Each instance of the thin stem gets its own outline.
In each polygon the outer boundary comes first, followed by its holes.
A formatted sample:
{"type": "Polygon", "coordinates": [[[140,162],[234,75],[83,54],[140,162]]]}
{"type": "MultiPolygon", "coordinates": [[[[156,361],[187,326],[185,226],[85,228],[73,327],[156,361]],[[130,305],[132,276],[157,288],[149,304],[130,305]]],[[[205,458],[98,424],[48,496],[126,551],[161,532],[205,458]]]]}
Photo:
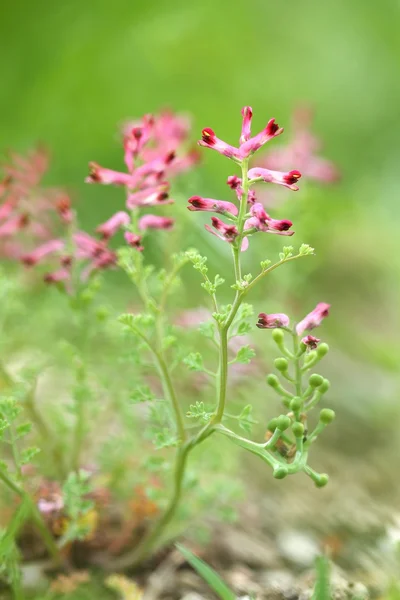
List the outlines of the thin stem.
{"type": "Polygon", "coordinates": [[[244,291],[245,295],[265,276],[280,266],[288,262],[299,258],[305,256],[309,256],[305,254],[298,254],[291,257],[286,258],[280,261],[269,267],[256,276],[252,282],[251,281],[244,291]]]}
{"type": "Polygon", "coordinates": [[[299,348],[299,339],[296,333],[297,332],[293,332],[293,347],[294,355],[295,377],[295,381],[296,395],[300,397],[302,396],[302,373],[300,361],[300,357],[298,356],[299,348]]]}
{"type": "Polygon", "coordinates": [[[223,417],[225,406],[227,385],[228,367],[228,330],[226,326],[222,326],[219,331],[220,335],[219,364],[218,387],[218,401],[216,414],[214,420],[215,423],[220,423],[223,417]]]}

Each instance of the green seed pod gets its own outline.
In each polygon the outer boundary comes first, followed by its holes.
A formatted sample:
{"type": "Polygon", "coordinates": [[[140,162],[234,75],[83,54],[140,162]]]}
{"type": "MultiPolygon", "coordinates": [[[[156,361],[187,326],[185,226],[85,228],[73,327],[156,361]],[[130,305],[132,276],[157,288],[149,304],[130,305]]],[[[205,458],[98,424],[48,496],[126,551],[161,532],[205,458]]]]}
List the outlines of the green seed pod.
{"type": "Polygon", "coordinates": [[[281,345],[283,343],[284,339],[284,333],[282,330],[282,329],[277,328],[272,330],[272,337],[274,341],[275,341],[277,345],[281,345]]]}
{"type": "Polygon", "coordinates": [[[290,401],[290,407],[292,411],[297,411],[301,409],[302,408],[303,402],[301,398],[297,396],[290,401]]]}
{"type": "Polygon", "coordinates": [[[329,480],[329,476],[328,475],[323,473],[324,474],[320,474],[318,478],[315,482],[316,487],[321,488],[327,485],[327,484],[329,480]]]}
{"type": "Polygon", "coordinates": [[[310,376],[309,381],[310,386],[314,387],[318,387],[321,386],[324,380],[324,378],[320,375],[315,373],[310,376]]]}
{"type": "Polygon", "coordinates": [[[289,428],[291,424],[291,420],[288,416],[284,415],[280,415],[277,419],[277,428],[281,430],[282,431],[284,431],[289,428]]]}
{"type": "Polygon", "coordinates": [[[276,418],[274,418],[270,420],[267,426],[268,430],[272,432],[277,428],[278,424],[278,419],[276,418]]]}
{"type": "Polygon", "coordinates": [[[273,471],[273,477],[277,479],[281,479],[285,478],[288,474],[288,469],[284,466],[278,465],[280,466],[275,467],[273,471]]]}
{"type": "Polygon", "coordinates": [[[326,425],[331,424],[335,417],[335,412],[330,409],[326,408],[322,410],[321,411],[319,417],[320,421],[326,425]]]}
{"type": "Polygon", "coordinates": [[[328,379],[324,378],[323,382],[319,389],[319,392],[322,394],[326,393],[330,387],[330,383],[328,379]]]}
{"type": "Polygon", "coordinates": [[[276,359],[275,358],[274,364],[278,371],[284,372],[287,371],[288,367],[288,362],[286,358],[281,357],[276,359]]]}
{"type": "Polygon", "coordinates": [[[329,348],[328,344],[324,343],[321,343],[318,347],[316,351],[319,359],[323,358],[328,352],[329,350],[329,348]]]}
{"type": "Polygon", "coordinates": [[[273,374],[269,374],[266,379],[267,384],[271,387],[274,388],[278,387],[279,385],[279,380],[277,376],[273,374]]]}
{"type": "Polygon", "coordinates": [[[300,438],[303,437],[304,431],[304,427],[303,423],[298,422],[294,422],[292,426],[292,431],[296,438],[300,438]]]}

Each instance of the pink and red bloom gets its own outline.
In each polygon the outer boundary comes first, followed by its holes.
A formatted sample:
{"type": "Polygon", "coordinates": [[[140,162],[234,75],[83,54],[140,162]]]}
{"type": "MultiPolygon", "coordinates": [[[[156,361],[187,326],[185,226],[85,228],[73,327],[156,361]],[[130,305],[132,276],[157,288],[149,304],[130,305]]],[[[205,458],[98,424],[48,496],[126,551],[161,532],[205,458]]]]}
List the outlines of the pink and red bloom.
{"type": "Polygon", "coordinates": [[[324,318],[326,318],[329,314],[330,305],[326,303],[319,303],[314,310],[309,313],[305,318],[296,325],[296,331],[299,336],[306,330],[311,330],[320,325],[324,318]]]}
{"type": "Polygon", "coordinates": [[[289,318],[286,314],[280,313],[271,313],[273,314],[259,313],[258,318],[257,327],[261,329],[272,329],[279,328],[288,327],[290,322],[289,318]]]}
{"type": "Polygon", "coordinates": [[[192,196],[188,201],[190,205],[187,210],[194,211],[201,211],[214,212],[223,214],[228,213],[234,216],[238,215],[238,209],[233,203],[226,201],[217,200],[208,198],[203,198],[199,196],[192,196]]]}
{"type": "Polygon", "coordinates": [[[271,218],[260,203],[254,203],[250,209],[251,217],[245,222],[245,229],[254,229],[265,232],[290,236],[294,234],[294,232],[288,230],[292,227],[292,222],[288,220],[278,220],[271,218]]]}

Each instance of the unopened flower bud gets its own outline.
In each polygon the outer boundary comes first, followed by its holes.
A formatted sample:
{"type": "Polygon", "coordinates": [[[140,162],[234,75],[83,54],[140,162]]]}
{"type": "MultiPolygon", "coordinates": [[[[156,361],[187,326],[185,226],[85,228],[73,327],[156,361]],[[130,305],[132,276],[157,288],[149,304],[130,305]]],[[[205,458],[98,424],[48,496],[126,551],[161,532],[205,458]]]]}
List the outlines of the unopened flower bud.
{"type": "Polygon", "coordinates": [[[277,328],[272,330],[272,337],[275,342],[279,345],[280,345],[283,343],[284,339],[284,333],[282,330],[282,329],[277,328]]]}
{"type": "Polygon", "coordinates": [[[326,393],[330,387],[330,383],[328,379],[324,378],[323,382],[319,389],[319,392],[322,394],[326,393]]]}
{"type": "Polygon", "coordinates": [[[319,345],[316,351],[319,359],[323,358],[328,352],[329,350],[329,348],[328,344],[324,343],[323,343],[319,345]]]}
{"type": "Polygon", "coordinates": [[[319,418],[321,422],[325,424],[326,425],[331,424],[335,417],[335,412],[330,409],[326,408],[322,410],[321,410],[319,418]]]}
{"type": "Polygon", "coordinates": [[[267,383],[270,387],[275,388],[279,386],[279,380],[277,376],[273,374],[269,374],[266,379],[267,383]]]}
{"type": "Polygon", "coordinates": [[[281,430],[282,431],[284,431],[289,428],[291,424],[291,420],[288,416],[284,415],[280,415],[277,419],[277,428],[281,430]]]}
{"type": "Polygon", "coordinates": [[[283,372],[287,371],[288,367],[288,362],[286,358],[281,357],[276,359],[275,358],[274,364],[277,370],[283,372]]]}
{"type": "Polygon", "coordinates": [[[294,422],[292,426],[292,431],[294,435],[296,438],[300,438],[303,437],[304,431],[304,427],[303,423],[298,422],[294,422]]]}
{"type": "Polygon", "coordinates": [[[296,412],[302,408],[303,402],[301,398],[297,396],[290,401],[290,406],[291,410],[296,412]]]}
{"type": "Polygon", "coordinates": [[[304,363],[306,365],[311,362],[314,362],[317,357],[318,356],[316,351],[314,350],[312,350],[305,356],[304,363]]]}
{"type": "Polygon", "coordinates": [[[309,381],[310,386],[314,387],[318,387],[321,386],[324,380],[324,378],[320,375],[315,373],[310,376],[309,381]]]}
{"type": "Polygon", "coordinates": [[[321,488],[326,486],[329,481],[329,477],[327,474],[323,473],[322,475],[321,473],[317,479],[315,479],[315,483],[316,487],[321,488]]]}
{"type": "Polygon", "coordinates": [[[287,467],[280,465],[278,466],[276,466],[273,471],[273,477],[277,479],[281,479],[285,478],[288,474],[288,470],[287,467]]]}
{"type": "Polygon", "coordinates": [[[276,418],[274,418],[270,420],[267,426],[267,429],[272,432],[276,430],[274,429],[277,429],[278,419],[276,418]]]}

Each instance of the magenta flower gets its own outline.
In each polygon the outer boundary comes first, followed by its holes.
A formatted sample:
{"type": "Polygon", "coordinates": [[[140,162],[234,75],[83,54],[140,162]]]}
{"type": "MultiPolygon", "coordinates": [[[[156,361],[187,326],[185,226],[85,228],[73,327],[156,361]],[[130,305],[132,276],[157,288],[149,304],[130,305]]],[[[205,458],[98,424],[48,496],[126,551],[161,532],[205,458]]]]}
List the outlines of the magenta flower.
{"type": "Polygon", "coordinates": [[[165,229],[167,230],[172,228],[174,224],[174,219],[167,217],[160,216],[150,214],[142,216],[139,220],[138,226],[140,230],[153,229],[165,229]]]}
{"type": "Polygon", "coordinates": [[[259,313],[258,318],[257,327],[263,329],[273,329],[277,328],[288,327],[290,322],[289,317],[285,314],[281,313],[269,314],[263,313],[259,313]]]}
{"type": "Polygon", "coordinates": [[[0,224],[0,238],[10,237],[14,235],[29,224],[29,218],[26,214],[24,215],[16,215],[12,216],[7,220],[4,223],[0,224]]]}
{"type": "Polygon", "coordinates": [[[91,162],[89,165],[89,176],[85,180],[86,183],[98,183],[106,185],[112,185],[125,186],[129,188],[134,188],[138,182],[138,178],[128,173],[123,173],[102,167],[95,162],[91,162]]]}
{"type": "Polygon", "coordinates": [[[301,174],[298,170],[294,170],[287,172],[274,171],[264,168],[255,167],[249,170],[248,175],[249,179],[255,181],[261,181],[279,184],[284,186],[294,191],[298,191],[299,187],[295,184],[301,176],[301,174]]]}
{"type": "Polygon", "coordinates": [[[230,145],[218,138],[212,129],[206,128],[202,130],[202,138],[198,143],[202,146],[213,149],[223,155],[233,159],[239,162],[250,156],[269,141],[283,132],[283,128],[281,128],[276,124],[274,119],[270,119],[266,127],[258,134],[251,138],[250,135],[252,112],[251,107],[243,107],[242,112],[243,118],[239,149],[230,145]]]}
{"type": "Polygon", "coordinates": [[[191,211],[204,211],[220,213],[229,213],[235,216],[238,214],[238,208],[232,203],[227,201],[223,201],[207,198],[203,198],[199,196],[192,196],[188,201],[190,205],[186,208],[191,211]]]}
{"type": "Polygon", "coordinates": [[[320,339],[315,337],[311,335],[308,335],[303,338],[302,338],[301,342],[306,345],[309,349],[313,350],[317,348],[320,341],[320,339]]]}
{"type": "Polygon", "coordinates": [[[21,257],[21,261],[27,266],[34,266],[40,262],[50,254],[59,253],[64,249],[65,245],[64,241],[58,239],[54,239],[47,242],[41,245],[29,253],[25,254],[21,257]]]}
{"type": "Polygon", "coordinates": [[[325,303],[319,303],[314,310],[307,315],[302,321],[297,324],[296,329],[297,334],[300,335],[307,330],[311,330],[320,325],[323,319],[327,317],[329,314],[330,305],[325,303]]]}
{"type": "Polygon", "coordinates": [[[112,217],[102,224],[97,227],[96,232],[100,234],[104,239],[108,239],[115,235],[118,230],[123,227],[128,225],[130,222],[130,218],[128,214],[124,211],[120,211],[115,213],[112,217]]]}
{"type": "Polygon", "coordinates": [[[174,201],[170,199],[168,194],[169,186],[169,182],[164,182],[158,185],[145,188],[134,193],[128,194],[126,204],[127,208],[131,210],[139,206],[146,206],[170,204],[174,201]]]}
{"type": "Polygon", "coordinates": [[[289,230],[292,225],[292,222],[288,220],[278,220],[271,218],[265,210],[261,203],[256,203],[251,206],[250,211],[252,217],[247,220],[245,224],[245,228],[246,230],[255,228],[256,230],[271,233],[289,236],[294,235],[294,232],[289,230]]]}
{"type": "Polygon", "coordinates": [[[144,250],[144,248],[141,244],[142,241],[142,237],[131,232],[128,231],[124,233],[125,240],[129,246],[135,248],[140,252],[144,250]]]}
{"type": "MultiPolygon", "coordinates": [[[[234,225],[228,225],[216,217],[211,217],[212,225],[216,230],[215,232],[209,225],[205,225],[206,230],[218,237],[222,240],[231,243],[235,242],[239,234],[237,227],[234,225]]],[[[243,251],[247,250],[248,246],[248,239],[244,238],[242,241],[241,250],[243,251]]]]}
{"type": "Polygon", "coordinates": [[[55,271],[46,273],[44,276],[44,281],[47,283],[52,284],[64,282],[70,280],[71,276],[71,273],[69,269],[65,268],[61,268],[55,271]]]}

